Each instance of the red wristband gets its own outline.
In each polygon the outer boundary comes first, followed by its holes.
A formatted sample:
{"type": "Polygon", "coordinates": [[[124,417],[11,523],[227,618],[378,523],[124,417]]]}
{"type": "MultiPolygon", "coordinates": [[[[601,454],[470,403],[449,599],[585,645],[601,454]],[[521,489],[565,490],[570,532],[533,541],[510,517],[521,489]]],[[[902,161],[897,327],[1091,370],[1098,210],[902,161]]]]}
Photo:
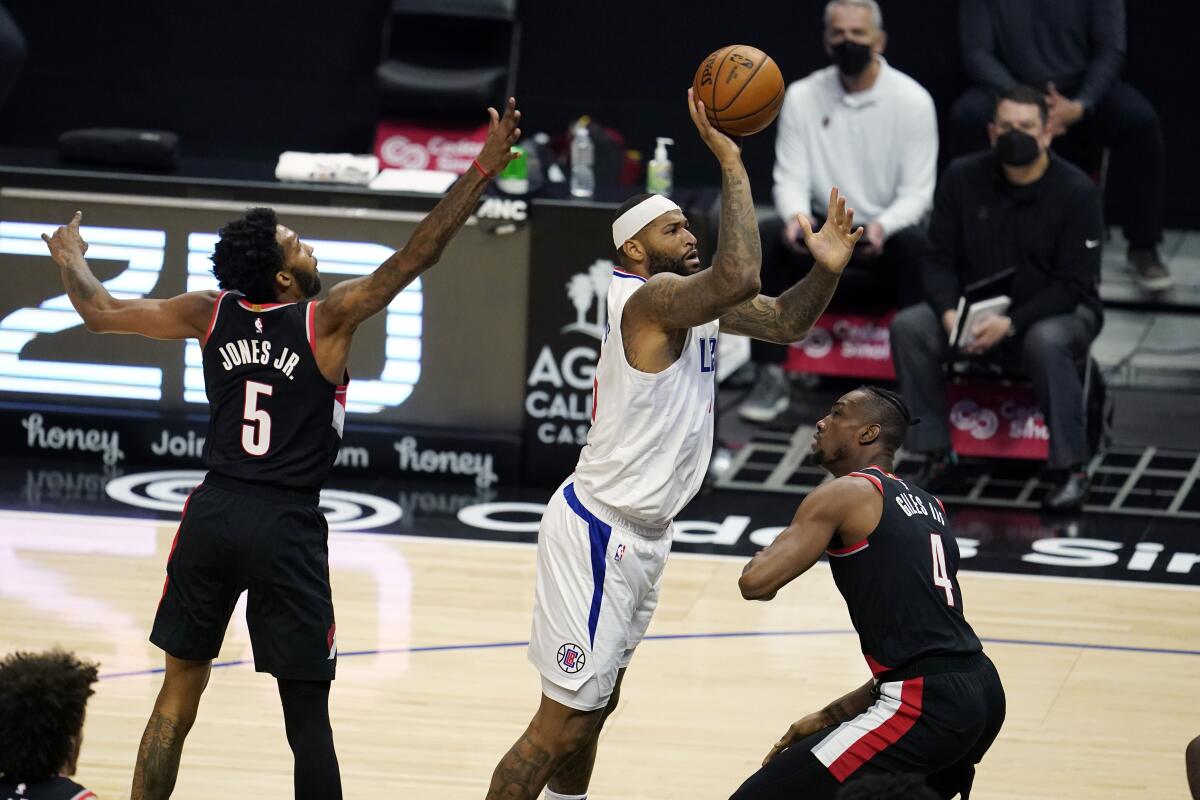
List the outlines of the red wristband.
{"type": "Polygon", "coordinates": [[[486,179],[490,179],[494,177],[492,173],[488,172],[476,159],[471,163],[486,179]]]}

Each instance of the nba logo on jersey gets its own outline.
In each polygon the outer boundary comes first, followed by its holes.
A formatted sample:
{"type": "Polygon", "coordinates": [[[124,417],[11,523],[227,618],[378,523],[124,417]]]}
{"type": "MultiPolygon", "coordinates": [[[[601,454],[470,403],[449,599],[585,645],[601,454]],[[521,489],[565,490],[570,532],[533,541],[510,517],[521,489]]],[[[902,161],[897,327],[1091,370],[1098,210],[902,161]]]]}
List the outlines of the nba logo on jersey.
{"type": "Polygon", "coordinates": [[[563,671],[569,674],[573,674],[582,669],[586,661],[586,657],[581,648],[577,645],[573,643],[565,643],[559,649],[557,655],[558,664],[563,671]]]}
{"type": "Polygon", "coordinates": [[[619,544],[616,549],[614,555],[614,561],[621,561],[625,552],[626,548],[626,544],[619,544]]]}
{"type": "Polygon", "coordinates": [[[255,329],[258,334],[262,334],[264,331],[262,321],[259,317],[254,320],[254,325],[255,329]]]}

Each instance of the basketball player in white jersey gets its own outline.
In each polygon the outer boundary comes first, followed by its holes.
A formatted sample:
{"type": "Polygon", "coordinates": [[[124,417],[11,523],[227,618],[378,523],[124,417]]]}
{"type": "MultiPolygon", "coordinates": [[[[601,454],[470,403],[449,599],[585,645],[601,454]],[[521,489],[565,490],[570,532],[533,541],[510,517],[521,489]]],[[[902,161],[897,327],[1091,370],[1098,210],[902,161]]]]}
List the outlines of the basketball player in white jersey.
{"type": "Polygon", "coordinates": [[[487,799],[534,799],[545,786],[551,800],[585,799],[596,754],[597,738],[606,717],[615,709],[624,672],[651,619],[672,538],[672,520],[699,490],[712,450],[718,329],[786,344],[801,339],[824,310],[863,229],[853,229],[853,213],[833,189],[827,219],[817,235],[801,217],[805,241],[817,264],[807,276],[777,299],[758,295],[761,253],[755,209],[738,144],[709,125],[703,106],[689,95],[689,114],[722,168],[722,208],[718,246],[711,268],[701,271],[695,239],[679,206],[661,195],[644,195],[625,202],[612,225],[618,262],[607,295],[608,322],[596,371],[592,426],[575,471],[554,494],[543,517],[538,540],[536,594],[529,657],[542,674],[542,699],[532,722],[495,769],[487,799]]]}

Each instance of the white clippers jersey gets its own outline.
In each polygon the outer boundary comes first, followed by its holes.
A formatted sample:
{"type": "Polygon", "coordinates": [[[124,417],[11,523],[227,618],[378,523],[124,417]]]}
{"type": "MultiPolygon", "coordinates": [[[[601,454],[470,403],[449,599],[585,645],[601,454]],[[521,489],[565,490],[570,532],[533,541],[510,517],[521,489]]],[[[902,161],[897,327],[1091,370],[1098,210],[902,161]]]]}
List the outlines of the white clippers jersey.
{"type": "Polygon", "coordinates": [[[666,527],[699,490],[709,463],[713,443],[718,321],[690,328],[680,358],[660,374],[643,373],[628,364],[621,336],[621,323],[624,304],[645,281],[641,277],[615,270],[607,293],[607,326],[596,370],[592,426],[575,470],[575,481],[589,495],[632,521],[653,528],[666,527]]]}

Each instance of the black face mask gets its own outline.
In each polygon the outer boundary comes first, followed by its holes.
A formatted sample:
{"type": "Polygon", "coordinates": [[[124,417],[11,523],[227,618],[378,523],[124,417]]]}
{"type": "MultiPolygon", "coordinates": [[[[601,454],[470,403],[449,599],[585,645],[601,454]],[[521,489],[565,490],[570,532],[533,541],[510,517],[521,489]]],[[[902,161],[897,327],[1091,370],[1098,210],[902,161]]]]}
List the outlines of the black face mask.
{"type": "Polygon", "coordinates": [[[848,40],[844,40],[833,46],[831,55],[833,63],[838,67],[839,71],[848,76],[853,77],[862,73],[873,60],[873,53],[870,46],[848,40]]]}
{"type": "Polygon", "coordinates": [[[1010,130],[999,136],[996,141],[994,151],[996,158],[1003,164],[1017,167],[1028,165],[1038,158],[1041,152],[1037,141],[1033,136],[1018,130],[1010,130]]]}

